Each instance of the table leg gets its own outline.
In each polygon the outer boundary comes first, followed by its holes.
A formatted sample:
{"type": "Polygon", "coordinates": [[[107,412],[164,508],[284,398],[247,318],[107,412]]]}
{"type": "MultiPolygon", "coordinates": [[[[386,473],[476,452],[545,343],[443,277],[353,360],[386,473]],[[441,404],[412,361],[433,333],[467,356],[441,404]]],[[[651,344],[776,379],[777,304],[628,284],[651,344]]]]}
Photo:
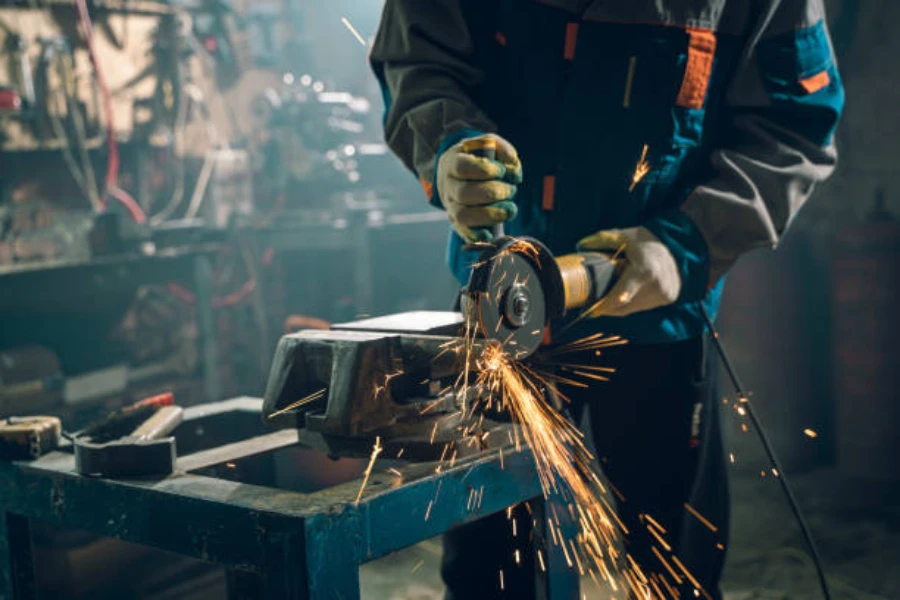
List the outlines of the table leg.
{"type": "Polygon", "coordinates": [[[28,518],[9,513],[0,515],[0,600],[29,600],[36,597],[36,583],[30,527],[28,518]]]}
{"type": "Polygon", "coordinates": [[[196,316],[205,402],[212,402],[221,400],[221,392],[218,369],[215,314],[212,306],[213,284],[213,274],[209,257],[200,255],[194,261],[194,275],[196,316]]]}
{"type": "Polygon", "coordinates": [[[263,598],[263,582],[262,578],[259,574],[235,569],[226,569],[227,600],[258,600],[263,598]]]}
{"type": "Polygon", "coordinates": [[[305,562],[306,567],[308,600],[360,600],[359,561],[354,543],[358,535],[354,535],[353,529],[338,519],[333,519],[326,516],[309,520],[306,527],[305,562]]]}
{"type": "MultiPolygon", "coordinates": [[[[554,544],[554,537],[549,528],[547,504],[554,499],[546,500],[540,498],[531,502],[536,520],[535,535],[535,544],[536,552],[542,553],[542,557],[536,557],[537,571],[537,600],[580,600],[580,580],[578,570],[570,566],[562,549],[558,543],[554,544]],[[544,568],[539,568],[542,563],[544,568]]],[[[571,537],[573,532],[567,530],[574,525],[563,523],[558,529],[562,529],[567,539],[571,537]]],[[[567,510],[558,510],[559,514],[566,514],[567,510]]]]}

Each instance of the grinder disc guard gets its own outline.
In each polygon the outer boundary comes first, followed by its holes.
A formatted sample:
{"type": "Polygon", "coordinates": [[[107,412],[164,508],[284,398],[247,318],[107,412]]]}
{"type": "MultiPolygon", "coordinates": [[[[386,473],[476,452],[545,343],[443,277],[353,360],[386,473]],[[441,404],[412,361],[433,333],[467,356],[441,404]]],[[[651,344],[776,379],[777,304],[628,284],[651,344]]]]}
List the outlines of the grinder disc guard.
{"type": "Polygon", "coordinates": [[[466,294],[468,301],[465,310],[470,311],[469,316],[477,322],[480,330],[478,334],[501,344],[506,352],[515,359],[526,358],[535,352],[542,342],[546,324],[557,311],[555,307],[557,292],[542,270],[544,263],[552,271],[553,260],[548,251],[540,244],[526,239],[505,238],[497,245],[483,252],[474,268],[466,294]]]}

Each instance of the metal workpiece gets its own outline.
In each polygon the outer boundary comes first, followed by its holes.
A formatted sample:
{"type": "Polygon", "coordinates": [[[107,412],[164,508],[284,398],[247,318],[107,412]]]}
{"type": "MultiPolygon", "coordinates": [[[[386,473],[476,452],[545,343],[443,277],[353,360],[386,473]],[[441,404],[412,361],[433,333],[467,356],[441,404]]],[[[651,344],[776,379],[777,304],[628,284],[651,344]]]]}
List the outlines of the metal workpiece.
{"type": "MultiPolygon", "coordinates": [[[[29,462],[0,462],[0,600],[35,598],[36,589],[29,528],[34,519],[59,528],[76,528],[221,565],[226,570],[233,597],[326,600],[352,600],[360,597],[358,570],[359,565],[440,534],[453,527],[531,499],[538,508],[541,491],[530,452],[526,448],[487,452],[458,461],[453,467],[438,469],[435,463],[398,464],[389,471],[375,470],[362,490],[359,480],[311,493],[301,493],[278,487],[276,479],[246,483],[240,478],[242,461],[255,456],[254,464],[295,443],[297,430],[265,431],[260,417],[261,399],[243,398],[186,409],[183,423],[175,432],[179,447],[189,453],[177,459],[176,473],[167,477],[121,480],[78,476],[73,455],[63,449],[29,462]]],[[[539,583],[544,598],[578,598],[578,574],[570,569],[553,570],[539,583]]],[[[544,549],[553,565],[554,546],[544,549]]]]}
{"type": "Polygon", "coordinates": [[[375,436],[408,440],[415,433],[427,438],[434,429],[442,426],[435,421],[457,410],[462,399],[451,389],[460,372],[461,359],[455,351],[460,339],[462,317],[458,313],[416,312],[340,325],[329,331],[312,330],[286,336],[279,342],[265,394],[263,414],[266,421],[282,426],[291,425],[320,436],[325,443],[332,439],[332,452],[357,454],[355,447],[362,439],[367,453],[375,436]]]}

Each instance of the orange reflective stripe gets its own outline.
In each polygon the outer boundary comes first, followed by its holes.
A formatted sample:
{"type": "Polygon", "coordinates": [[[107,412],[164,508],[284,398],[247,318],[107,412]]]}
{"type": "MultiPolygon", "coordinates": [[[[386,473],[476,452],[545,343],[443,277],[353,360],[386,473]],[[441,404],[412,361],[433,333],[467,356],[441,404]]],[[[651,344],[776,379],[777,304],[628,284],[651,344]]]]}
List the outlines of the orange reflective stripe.
{"type": "Polygon", "coordinates": [[[550,345],[552,342],[552,335],[551,328],[548,324],[545,328],[541,344],[544,345],[550,345]]]}
{"type": "Polygon", "coordinates": [[[542,209],[550,212],[554,208],[555,186],[555,176],[550,175],[544,177],[543,186],[542,209]]]}
{"type": "Polygon", "coordinates": [[[683,81],[676,103],[679,107],[698,109],[703,107],[711,77],[716,46],[716,36],[711,30],[695,28],[686,28],[689,38],[688,58],[683,81]]]}
{"type": "Polygon", "coordinates": [[[429,200],[433,197],[434,187],[432,183],[421,177],[419,181],[425,193],[429,200]]]}
{"type": "Polygon", "coordinates": [[[499,30],[495,35],[495,40],[502,46],[506,46],[507,44],[507,39],[505,35],[501,32],[499,30]]]}
{"type": "Polygon", "coordinates": [[[578,23],[567,23],[564,53],[564,58],[567,60],[573,60],[575,56],[578,32],[579,27],[578,23]]]}
{"type": "Polygon", "coordinates": [[[808,94],[814,93],[828,86],[831,81],[828,71],[826,70],[807,78],[800,80],[800,84],[808,94]]]}

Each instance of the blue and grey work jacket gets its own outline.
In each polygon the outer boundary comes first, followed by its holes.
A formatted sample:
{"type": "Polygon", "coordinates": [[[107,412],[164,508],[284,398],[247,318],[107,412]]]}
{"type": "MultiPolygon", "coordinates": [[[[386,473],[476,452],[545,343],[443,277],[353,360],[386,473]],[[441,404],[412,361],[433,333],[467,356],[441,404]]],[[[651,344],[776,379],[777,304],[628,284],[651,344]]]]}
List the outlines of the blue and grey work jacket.
{"type": "MultiPolygon", "coordinates": [[[[837,158],[832,137],[843,107],[844,95],[825,22],[822,0],[387,0],[370,60],[386,99],[385,130],[389,146],[420,178],[434,206],[441,206],[434,183],[437,161],[443,151],[463,138],[491,131],[505,137],[517,148],[524,167],[524,181],[517,193],[518,218],[506,225],[507,234],[538,237],[557,255],[573,252],[577,240],[598,230],[645,226],[664,242],[675,257],[683,282],[680,299],[673,305],[620,318],[596,318],[589,327],[649,344],[696,337],[703,329],[700,302],[715,314],[725,273],[741,254],[759,247],[774,247],[814,188],[832,172],[837,158]],[[635,168],[645,151],[651,170],[635,184],[635,168]]],[[[463,251],[461,239],[451,231],[448,262],[460,282],[466,282],[473,257],[463,251]]]]}

